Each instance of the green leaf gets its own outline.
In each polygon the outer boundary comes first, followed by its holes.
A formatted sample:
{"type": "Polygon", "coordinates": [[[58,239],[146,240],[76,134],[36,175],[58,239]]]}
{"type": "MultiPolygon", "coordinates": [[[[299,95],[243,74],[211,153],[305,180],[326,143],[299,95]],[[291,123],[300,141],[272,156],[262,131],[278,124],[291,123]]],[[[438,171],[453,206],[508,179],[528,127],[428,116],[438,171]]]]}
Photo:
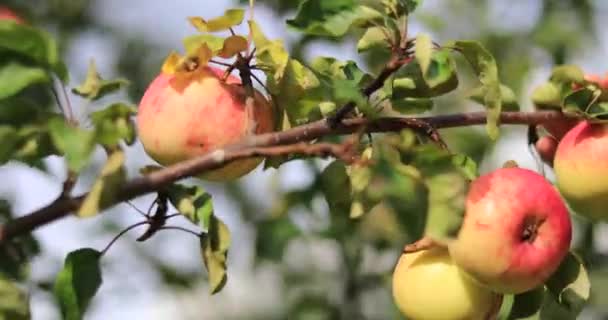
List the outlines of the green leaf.
{"type": "Polygon", "coordinates": [[[10,21],[2,20],[0,23],[0,48],[20,55],[27,58],[31,59],[40,66],[48,68],[55,72],[62,81],[66,82],[68,77],[67,73],[67,69],[65,65],[60,59],[57,45],[53,38],[47,33],[39,29],[22,24],[17,24],[10,21]]]}
{"type": "Polygon", "coordinates": [[[54,294],[58,301],[60,306],[63,319],[70,320],[76,320],[83,319],[87,308],[92,299],[101,285],[102,281],[100,263],[101,253],[96,250],[88,248],[84,248],[69,253],[65,260],[63,268],[58,275],[53,290],[54,294]]]}
{"type": "Polygon", "coordinates": [[[352,201],[351,194],[351,188],[350,179],[346,172],[346,168],[343,162],[336,160],[324,169],[321,175],[321,189],[324,194],[332,214],[336,215],[349,216],[350,209],[352,201]]]}
{"type": "Polygon", "coordinates": [[[300,235],[301,231],[286,217],[281,217],[283,218],[268,220],[257,224],[256,249],[256,253],[257,257],[274,261],[279,261],[283,256],[284,250],[291,240],[300,235]]]}
{"type": "Polygon", "coordinates": [[[419,34],[416,38],[415,53],[415,57],[417,61],[420,66],[422,74],[426,77],[430,66],[432,57],[433,45],[431,38],[428,34],[419,34]]]}
{"type": "Polygon", "coordinates": [[[588,114],[591,109],[593,105],[598,103],[601,94],[601,90],[597,89],[592,89],[587,87],[582,89],[575,91],[568,95],[564,98],[563,107],[563,111],[567,113],[571,113],[584,116],[588,114]]]}
{"type": "MultiPolygon", "coordinates": [[[[254,21],[249,21],[250,30],[256,49],[256,60],[259,66],[263,67],[264,71],[270,79],[270,84],[274,83],[274,87],[278,89],[278,85],[282,80],[284,72],[290,60],[289,55],[282,41],[278,40],[272,41],[266,38],[261,29],[254,21]]],[[[272,93],[277,93],[277,90],[272,93]]]]}
{"type": "Polygon", "coordinates": [[[131,118],[137,111],[137,107],[121,103],[115,103],[103,109],[90,114],[90,118],[95,127],[96,140],[101,144],[107,147],[112,148],[118,146],[119,142],[124,141],[129,145],[133,144],[136,140],[136,132],[135,125],[131,118]]]}
{"type": "Polygon", "coordinates": [[[54,118],[48,121],[48,127],[53,144],[59,151],[65,155],[69,169],[74,172],[79,172],[87,164],[95,146],[95,132],[84,130],[67,123],[64,119],[58,118],[54,118]]]}
{"type": "Polygon", "coordinates": [[[7,320],[27,320],[31,319],[29,304],[29,297],[17,284],[1,275],[0,276],[0,319],[7,320]]]}
{"type": "Polygon", "coordinates": [[[184,46],[186,50],[187,55],[191,55],[195,54],[202,45],[205,44],[215,53],[216,53],[223,49],[225,38],[210,34],[199,34],[192,36],[186,37],[183,41],[184,46]]]}
{"type": "Polygon", "coordinates": [[[91,60],[89,66],[86,78],[82,84],[72,89],[73,93],[93,101],[97,100],[122,88],[129,85],[129,81],[121,78],[112,80],[104,80],[98,72],[94,60],[91,60]]]}
{"type": "Polygon", "coordinates": [[[16,61],[8,61],[0,65],[0,99],[4,99],[12,96],[20,92],[24,89],[32,85],[42,83],[48,83],[50,80],[48,73],[45,69],[38,67],[26,65],[16,61]]]}
{"type": "Polygon", "coordinates": [[[214,294],[220,291],[224,286],[227,280],[227,268],[226,263],[228,250],[231,243],[231,237],[227,226],[214,215],[211,215],[209,223],[209,231],[201,237],[200,243],[203,260],[208,273],[210,289],[210,293],[214,294]]]}
{"type": "Polygon", "coordinates": [[[498,69],[495,58],[482,44],[476,41],[464,41],[458,40],[448,45],[453,47],[462,54],[472,67],[484,88],[484,105],[488,111],[486,128],[489,136],[493,139],[497,139],[499,134],[498,128],[500,117],[500,113],[502,109],[502,100],[500,87],[500,83],[498,75],[498,69]]]}
{"type": "Polygon", "coordinates": [[[416,114],[426,112],[432,110],[434,106],[433,100],[425,98],[413,98],[405,97],[407,98],[395,99],[391,99],[391,106],[393,110],[406,115],[412,114],[416,114]]]}
{"type": "Polygon", "coordinates": [[[89,192],[83,201],[77,213],[79,217],[85,218],[94,216],[109,206],[115,203],[122,186],[125,182],[126,178],[126,170],[124,166],[125,158],[124,151],[117,149],[108,156],[107,161],[89,192]]]}
{"type": "Polygon", "coordinates": [[[558,269],[549,279],[546,283],[547,288],[559,305],[570,313],[576,316],[581,312],[589,300],[591,284],[589,280],[588,274],[580,258],[574,254],[570,252],[561,263],[558,269]]]}
{"type": "Polygon", "coordinates": [[[543,286],[514,296],[514,301],[507,319],[510,320],[537,319],[540,314],[541,307],[545,298],[545,290],[543,286]]]}
{"type": "MultiPolygon", "coordinates": [[[[502,111],[519,111],[519,106],[516,95],[511,88],[505,85],[501,84],[500,88],[502,103],[502,111]]],[[[474,89],[469,95],[469,99],[474,101],[483,105],[485,102],[486,90],[488,89],[484,86],[481,86],[474,89]]],[[[534,100],[534,94],[533,97],[534,100]]]]}
{"type": "Polygon", "coordinates": [[[381,13],[367,6],[357,4],[356,0],[334,0],[330,1],[318,0],[305,0],[300,3],[295,18],[287,20],[287,24],[305,34],[311,35],[331,37],[341,37],[354,25],[365,25],[369,23],[373,20],[381,19],[383,17],[381,13]]]}
{"type": "Polygon", "coordinates": [[[392,101],[407,98],[429,98],[439,96],[454,90],[458,85],[458,76],[457,78],[455,63],[447,50],[440,50],[432,53],[431,60],[427,73],[423,75],[420,64],[416,60],[404,66],[397,74],[392,84],[392,101]]]}
{"type": "Polygon", "coordinates": [[[552,82],[548,82],[540,85],[535,88],[532,93],[531,98],[536,107],[540,109],[562,109],[562,97],[560,89],[558,85],[552,82]]]}
{"type": "Polygon", "coordinates": [[[452,156],[452,162],[455,167],[463,174],[463,176],[469,180],[475,180],[479,175],[477,163],[470,157],[464,154],[456,154],[452,156]]]}
{"type": "Polygon", "coordinates": [[[243,21],[245,13],[243,9],[229,9],[225,11],[223,16],[218,17],[208,20],[206,20],[200,17],[193,17],[189,18],[190,22],[198,31],[203,33],[212,32],[222,31],[227,30],[234,26],[239,25],[243,21]]]}
{"type": "Polygon", "coordinates": [[[178,211],[192,222],[200,227],[205,232],[209,230],[210,220],[213,215],[213,205],[211,195],[205,191],[201,186],[193,186],[189,187],[179,184],[172,184],[167,190],[170,202],[178,211]]]}
{"type": "Polygon", "coordinates": [[[387,8],[388,11],[398,16],[411,14],[416,8],[422,4],[423,0],[382,0],[383,5],[387,8]]]}
{"type": "Polygon", "coordinates": [[[389,49],[391,40],[386,36],[390,34],[388,28],[377,26],[373,27],[367,28],[364,34],[359,40],[357,44],[357,49],[359,53],[364,52],[374,48],[382,48],[389,49]]]}

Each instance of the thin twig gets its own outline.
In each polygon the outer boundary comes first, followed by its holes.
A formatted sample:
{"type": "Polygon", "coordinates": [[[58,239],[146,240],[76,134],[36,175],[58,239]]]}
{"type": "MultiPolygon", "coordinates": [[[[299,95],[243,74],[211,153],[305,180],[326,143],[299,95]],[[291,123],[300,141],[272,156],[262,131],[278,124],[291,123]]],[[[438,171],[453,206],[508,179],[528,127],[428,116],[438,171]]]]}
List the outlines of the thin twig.
{"type": "Polygon", "coordinates": [[[123,230],[112,239],[101,252],[102,256],[106,254],[106,253],[117,240],[124,235],[130,231],[138,227],[143,225],[148,224],[148,221],[143,221],[134,224],[130,226],[123,230]]]}

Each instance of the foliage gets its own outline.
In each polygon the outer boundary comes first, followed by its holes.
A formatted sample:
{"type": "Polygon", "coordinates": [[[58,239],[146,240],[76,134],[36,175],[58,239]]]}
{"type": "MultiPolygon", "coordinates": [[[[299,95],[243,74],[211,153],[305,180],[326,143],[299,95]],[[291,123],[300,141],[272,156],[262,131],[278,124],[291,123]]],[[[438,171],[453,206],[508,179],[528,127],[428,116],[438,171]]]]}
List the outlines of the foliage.
{"type": "MultiPolygon", "coordinates": [[[[292,244],[312,238],[330,241],[338,246],[344,296],[335,301],[306,287],[312,285],[322,286],[325,281],[314,276],[319,270],[281,270],[290,297],[285,311],[296,320],[311,314],[327,318],[364,318],[365,311],[357,305],[369,291],[386,288],[385,279],[391,268],[368,268],[365,263],[367,250],[396,257],[404,244],[428,236],[439,242],[449,242],[460,227],[468,184],[478,176],[478,162],[487,146],[500,137],[500,112],[519,110],[521,82],[528,70],[509,67],[525,65],[501,41],[528,46],[532,36],[562,65],[555,67],[548,81],[537,86],[530,97],[536,108],[562,110],[565,114],[600,122],[608,119],[608,92],[599,84],[585,79],[580,67],[561,64],[565,50],[577,41],[563,43],[546,35],[557,14],[553,2],[548,0],[540,23],[527,35],[485,34],[474,40],[464,39],[445,41],[434,32],[410,34],[408,27],[412,20],[431,21],[431,17],[417,11],[423,6],[422,1],[404,0],[365,1],[345,0],[328,1],[316,0],[288,1],[264,1],[280,12],[290,12],[284,24],[301,38],[291,51],[285,40],[268,38],[263,27],[242,8],[228,9],[220,17],[187,17],[194,33],[183,39],[183,50],[173,50],[156,70],[187,77],[191,64],[233,63],[245,83],[256,81],[243,71],[243,60],[255,64],[253,75],[266,80],[262,83],[276,107],[276,130],[292,128],[334,116],[344,106],[353,106],[349,116],[373,119],[390,116],[405,117],[427,114],[444,114],[465,104],[462,95],[487,111],[486,136],[472,131],[463,132],[449,151],[430,131],[414,128],[370,135],[354,135],[354,162],[339,158],[324,166],[295,155],[266,159],[266,170],[280,169],[297,160],[310,166],[314,178],[308,184],[289,191],[280,190],[278,203],[266,214],[242,213],[256,232],[254,247],[257,268],[265,263],[286,265],[292,244]],[[327,56],[302,58],[305,45],[319,41],[354,41],[364,63],[327,56]],[[375,88],[374,83],[390,65],[395,69],[375,88]],[[246,27],[248,34],[228,34],[234,27],[246,27]],[[317,208],[319,198],[327,205],[326,216],[317,208]],[[303,218],[294,213],[303,208],[309,214],[303,218]],[[313,227],[302,227],[302,218],[313,227]]],[[[146,87],[140,73],[133,72],[133,79],[104,79],[92,60],[84,81],[70,91],[92,103],[105,105],[86,115],[88,120],[80,124],[60,98],[58,86],[65,86],[69,78],[60,42],[40,27],[0,20],[0,160],[0,164],[20,162],[43,169],[44,160],[51,155],[63,158],[68,170],[65,175],[77,180],[88,173],[95,150],[104,150],[106,159],[75,213],[81,218],[90,218],[133,196],[120,191],[129,180],[126,151],[138,140],[134,122],[137,108],[126,102],[111,101],[119,90],[146,87]]],[[[146,212],[142,225],[149,226],[145,239],[168,227],[172,210],[190,222],[197,239],[211,294],[219,293],[230,279],[230,247],[236,241],[214,207],[212,193],[199,185],[169,183],[157,190],[156,213],[146,212]]],[[[590,291],[599,268],[586,262],[594,253],[579,255],[575,249],[544,287],[518,295],[505,297],[499,319],[575,319],[593,301],[590,291]]],[[[104,251],[86,248],[69,253],[51,288],[64,319],[83,319],[102,283],[104,251]]],[[[28,261],[41,250],[30,233],[0,244],[0,319],[28,319],[28,296],[21,285],[28,279],[28,261]]],[[[60,28],[77,28],[85,15],[76,2],[73,15],[65,15],[60,28]]],[[[180,284],[197,280],[181,276],[161,265],[158,272],[180,284]]],[[[0,201],[2,224],[14,219],[8,202],[0,201]]],[[[334,133],[317,141],[345,144],[349,138],[334,133]]],[[[159,168],[141,165],[140,182],[152,177],[159,168]]],[[[247,206],[246,195],[237,196],[244,211],[257,211],[247,206]]],[[[143,69],[143,61],[133,61],[134,53],[125,59],[143,69]]],[[[576,14],[589,14],[582,3],[576,14]]],[[[60,197],[71,196],[69,187],[60,197]]],[[[129,92],[138,100],[139,90],[129,92]]],[[[241,186],[230,186],[236,194],[241,186]]]]}

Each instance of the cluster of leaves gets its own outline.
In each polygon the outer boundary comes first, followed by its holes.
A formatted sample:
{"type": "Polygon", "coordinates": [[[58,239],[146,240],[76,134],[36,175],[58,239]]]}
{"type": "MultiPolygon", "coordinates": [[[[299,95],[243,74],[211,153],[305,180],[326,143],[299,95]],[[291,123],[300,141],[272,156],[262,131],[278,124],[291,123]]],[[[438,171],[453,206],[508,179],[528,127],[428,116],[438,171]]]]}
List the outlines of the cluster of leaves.
{"type": "Polygon", "coordinates": [[[572,65],[564,65],[555,67],[548,81],[536,87],[532,95],[532,99],[535,105],[539,109],[554,109],[563,111],[566,115],[572,115],[578,117],[582,117],[595,122],[602,122],[608,118],[608,89],[603,86],[604,85],[593,79],[586,79],[583,71],[579,67],[572,65]]]}
{"type": "MultiPolygon", "coordinates": [[[[290,56],[282,40],[269,40],[255,21],[247,21],[255,51],[256,68],[263,71],[267,79],[265,85],[285,122],[276,124],[280,130],[328,117],[345,105],[355,105],[355,115],[373,118],[387,114],[410,115],[433,111],[436,98],[454,91],[460,85],[454,56],[461,54],[481,83],[471,90],[470,98],[486,107],[488,112],[487,132],[492,139],[498,138],[499,112],[518,108],[513,91],[500,83],[497,64],[491,53],[478,42],[465,40],[437,44],[426,34],[409,37],[406,22],[421,0],[384,0],[366,4],[353,0],[306,0],[300,2],[295,15],[286,24],[308,37],[337,39],[358,35],[357,50],[361,53],[384,52],[386,66],[396,65],[398,69],[377,88],[371,87],[377,78],[354,63],[323,56],[303,61],[290,56]]],[[[375,238],[379,246],[415,240],[425,235],[441,240],[452,237],[459,226],[468,182],[477,176],[477,164],[465,154],[453,154],[433,144],[425,134],[406,130],[397,134],[376,135],[367,143],[361,143],[360,160],[352,164],[334,161],[322,171],[310,186],[287,194],[282,207],[270,218],[259,223],[259,232],[267,235],[258,239],[256,246],[259,256],[276,260],[281,258],[288,243],[304,233],[288,216],[289,209],[302,205],[312,210],[314,199],[320,194],[326,199],[330,213],[330,224],[318,233],[343,243],[349,267],[355,274],[361,262],[360,252],[361,240],[357,236],[373,211],[383,207],[407,233],[406,239],[375,238]]],[[[42,108],[24,98],[24,91],[42,85],[48,92],[54,78],[66,82],[67,74],[51,37],[36,28],[0,21],[0,137],[9,142],[0,147],[0,163],[16,160],[34,164],[51,154],[64,156],[71,176],[77,176],[88,163],[95,148],[101,145],[107,153],[107,161],[78,212],[79,217],[92,217],[119,200],[118,188],[126,179],[124,147],[137,139],[131,118],[136,109],[126,104],[116,103],[90,114],[92,128],[82,128],[58,113],[42,108]]],[[[228,228],[214,213],[211,196],[202,188],[175,184],[163,191],[174,208],[198,227],[202,259],[207,269],[211,294],[220,291],[227,281],[226,260],[231,240],[228,228]]],[[[543,289],[509,298],[503,308],[504,318],[517,319],[535,315],[546,320],[557,310],[560,318],[574,319],[587,301],[589,288],[586,273],[579,260],[573,254],[543,289]]],[[[244,22],[245,12],[240,9],[230,9],[223,16],[212,19],[193,17],[188,20],[201,33],[184,39],[185,57],[171,53],[162,68],[163,72],[186,73],[190,61],[205,65],[219,59],[242,59],[252,52],[248,38],[240,35],[218,36],[216,32],[226,31],[244,22]]],[[[53,288],[66,319],[81,319],[102,282],[100,262],[104,252],[85,248],[69,254],[53,288]]],[[[549,84],[535,92],[534,100],[537,105],[551,107],[556,105],[568,112],[583,113],[597,119],[602,119],[602,89],[583,79],[579,69],[556,70],[549,84]],[[581,89],[573,89],[572,83],[582,84],[581,89]]],[[[0,279],[0,293],[9,301],[16,301],[5,314],[26,315],[25,296],[12,281],[20,281],[24,258],[37,250],[34,242],[24,237],[16,252],[12,244],[6,244],[7,261],[16,261],[13,269],[4,271],[5,262],[0,265],[9,280],[0,279]]],[[[92,62],[85,82],[71,91],[92,101],[125,86],[126,80],[103,80],[92,62]]],[[[268,159],[266,166],[278,167],[288,159],[268,159]]],[[[376,275],[377,282],[381,284],[381,275],[376,275]]]]}

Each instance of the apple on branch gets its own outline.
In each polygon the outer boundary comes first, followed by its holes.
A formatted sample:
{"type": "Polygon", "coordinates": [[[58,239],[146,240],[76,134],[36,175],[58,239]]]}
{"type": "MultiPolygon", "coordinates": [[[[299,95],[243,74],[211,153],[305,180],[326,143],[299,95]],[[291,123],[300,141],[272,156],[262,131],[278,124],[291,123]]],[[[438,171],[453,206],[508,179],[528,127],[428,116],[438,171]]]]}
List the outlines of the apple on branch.
{"type": "Polygon", "coordinates": [[[515,167],[498,169],[473,181],[467,196],[464,220],[456,239],[449,244],[449,250],[456,264],[469,274],[473,279],[497,292],[515,294],[524,292],[540,286],[552,275],[568,252],[571,239],[571,223],[568,210],[555,187],[542,176],[530,170],[515,167]]]}
{"type": "Polygon", "coordinates": [[[454,264],[447,250],[441,247],[435,247],[431,249],[402,254],[393,273],[392,284],[393,297],[399,309],[408,319],[417,320],[481,320],[492,319],[499,309],[502,302],[502,295],[493,292],[489,289],[479,285],[468,277],[454,264]]]}
{"type": "Polygon", "coordinates": [[[585,121],[580,123],[566,134],[557,147],[554,163],[557,184],[560,191],[571,207],[579,214],[595,220],[608,219],[608,127],[604,124],[595,124],[585,121]]]}
{"type": "MultiPolygon", "coordinates": [[[[196,57],[183,60],[179,66],[171,65],[176,56],[170,56],[165,64],[163,71],[148,87],[140,103],[137,118],[138,133],[145,150],[150,157],[164,165],[169,165],[214,151],[226,145],[238,142],[251,133],[266,133],[273,130],[274,115],[272,106],[262,94],[254,89],[255,95],[252,115],[247,112],[246,103],[247,95],[245,89],[237,77],[230,75],[224,80],[224,71],[201,63],[196,57]]],[[[261,158],[249,158],[228,163],[220,168],[202,174],[200,178],[215,181],[223,181],[237,178],[251,171],[261,163],[261,158]]]]}

